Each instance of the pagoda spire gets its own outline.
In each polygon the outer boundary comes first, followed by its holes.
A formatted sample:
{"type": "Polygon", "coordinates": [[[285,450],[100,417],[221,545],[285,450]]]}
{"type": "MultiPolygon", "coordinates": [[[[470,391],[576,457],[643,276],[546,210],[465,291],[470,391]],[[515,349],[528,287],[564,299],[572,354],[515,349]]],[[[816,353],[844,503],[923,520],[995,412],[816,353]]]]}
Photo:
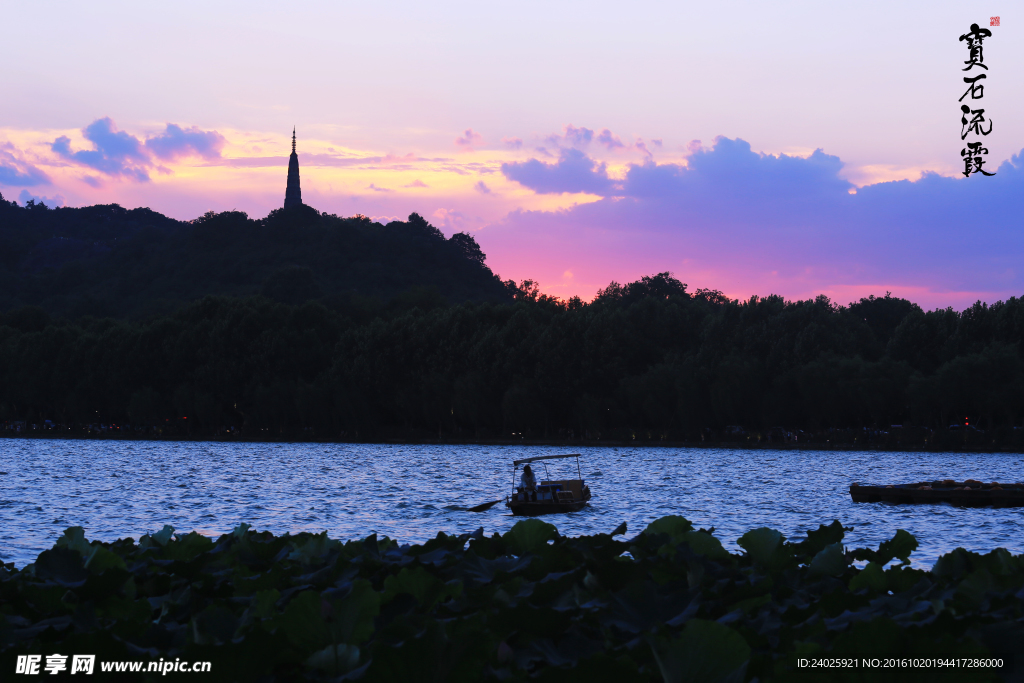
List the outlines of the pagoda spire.
{"type": "Polygon", "coordinates": [[[293,125],[292,151],[289,160],[286,193],[284,203],[284,208],[289,208],[302,205],[300,185],[299,166],[296,150],[296,131],[293,125]]]}

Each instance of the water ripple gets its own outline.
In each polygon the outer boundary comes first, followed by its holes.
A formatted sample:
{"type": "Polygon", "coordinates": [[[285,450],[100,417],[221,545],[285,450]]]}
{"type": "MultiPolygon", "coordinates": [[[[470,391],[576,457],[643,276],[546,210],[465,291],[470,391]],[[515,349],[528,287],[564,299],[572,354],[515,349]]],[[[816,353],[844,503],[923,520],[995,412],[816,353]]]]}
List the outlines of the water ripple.
{"type": "MultiPolygon", "coordinates": [[[[89,539],[111,540],[157,531],[165,524],[210,535],[225,533],[242,521],[277,534],[327,530],[333,538],[361,538],[373,532],[407,542],[423,542],[439,532],[506,531],[515,521],[501,504],[482,514],[458,510],[504,496],[511,483],[511,460],[560,451],[549,447],[182,443],[4,439],[0,445],[0,531],[0,561],[25,565],[51,546],[65,526],[84,526],[89,539]]],[[[914,555],[915,565],[929,567],[939,555],[958,547],[984,552],[1000,546],[1020,554],[1023,545],[1017,529],[1024,509],[961,509],[948,506],[899,506],[851,503],[847,488],[852,481],[899,482],[945,478],[1017,481],[1023,460],[1020,454],[896,453],[701,449],[586,448],[581,462],[594,495],[591,505],[579,513],[546,518],[567,535],[607,532],[626,520],[632,534],[660,515],[681,514],[703,528],[712,527],[728,548],[736,550],[736,538],[753,527],[771,526],[794,538],[836,518],[855,529],[846,538],[847,546],[875,546],[902,528],[916,535],[922,546],[914,555]]],[[[543,478],[573,477],[576,462],[539,464],[543,478]]]]}

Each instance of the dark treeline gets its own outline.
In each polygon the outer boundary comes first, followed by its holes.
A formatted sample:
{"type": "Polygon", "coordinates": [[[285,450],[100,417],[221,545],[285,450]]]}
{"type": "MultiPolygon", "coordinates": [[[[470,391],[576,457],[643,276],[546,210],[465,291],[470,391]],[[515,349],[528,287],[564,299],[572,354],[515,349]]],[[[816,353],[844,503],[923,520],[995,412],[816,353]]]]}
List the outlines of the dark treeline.
{"type": "Polygon", "coordinates": [[[194,221],[177,221],[145,208],[127,210],[115,204],[75,208],[52,208],[30,200],[24,208],[0,198],[0,311],[36,305],[52,315],[73,318],[90,316],[141,319],[155,315],[169,315],[184,305],[209,295],[241,297],[262,296],[284,303],[296,304],[316,298],[330,306],[333,300],[361,296],[388,300],[415,287],[435,288],[451,303],[475,300],[511,301],[506,285],[484,264],[485,257],[471,234],[458,233],[447,239],[419,215],[382,225],[362,216],[346,218],[320,213],[308,206],[275,210],[263,219],[253,219],[238,211],[208,213],[194,221]]]}
{"type": "Polygon", "coordinates": [[[514,289],[511,303],[480,302],[452,305],[436,291],[425,289],[390,300],[354,299],[291,305],[264,298],[207,297],[170,315],[142,321],[52,318],[36,307],[0,315],[0,421],[30,425],[49,420],[69,432],[128,424],[131,432],[194,437],[232,432],[249,438],[374,439],[561,439],[683,441],[763,438],[798,429],[801,442],[837,441],[906,434],[935,447],[960,444],[1016,447],[1024,406],[1021,351],[1024,334],[1024,299],[926,313],[913,303],[886,295],[839,307],[822,295],[812,301],[787,302],[776,296],[732,302],[717,291],[690,291],[667,272],[622,286],[612,282],[592,303],[547,298],[529,281],[514,289]],[[950,432],[950,424],[962,425],[967,417],[971,428],[950,432]]]}

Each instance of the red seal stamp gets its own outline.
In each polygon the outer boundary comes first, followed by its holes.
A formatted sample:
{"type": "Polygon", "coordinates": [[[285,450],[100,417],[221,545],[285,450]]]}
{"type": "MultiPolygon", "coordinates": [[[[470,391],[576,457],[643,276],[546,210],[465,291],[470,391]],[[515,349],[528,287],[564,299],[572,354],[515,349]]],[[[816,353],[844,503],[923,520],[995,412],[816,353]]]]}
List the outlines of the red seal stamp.
{"type": "Polygon", "coordinates": [[[990,17],[990,26],[1000,26],[1000,19],[999,15],[994,17],[990,17]]]}

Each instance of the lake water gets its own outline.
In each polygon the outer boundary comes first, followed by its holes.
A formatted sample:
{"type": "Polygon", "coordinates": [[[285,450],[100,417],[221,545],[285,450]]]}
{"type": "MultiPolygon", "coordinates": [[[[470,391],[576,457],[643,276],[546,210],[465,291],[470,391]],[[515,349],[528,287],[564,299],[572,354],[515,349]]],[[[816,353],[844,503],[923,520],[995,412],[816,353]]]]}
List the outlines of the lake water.
{"type": "MultiPolygon", "coordinates": [[[[511,487],[511,460],[566,451],[562,448],[544,447],[95,441],[2,439],[0,443],[0,560],[23,566],[53,544],[67,526],[84,526],[87,538],[110,541],[160,530],[165,525],[216,536],[243,522],[277,534],[327,530],[331,538],[354,539],[376,532],[406,543],[425,541],[440,532],[505,531],[516,521],[501,504],[482,514],[455,509],[504,497],[511,487]]],[[[657,517],[677,513],[714,532],[729,549],[736,550],[736,539],[749,529],[768,525],[793,538],[834,519],[854,528],[845,541],[849,547],[875,547],[901,527],[916,535],[922,546],[912,556],[915,566],[929,567],[938,556],[959,546],[982,553],[1001,546],[1018,555],[1024,546],[1020,524],[1024,510],[852,503],[847,489],[851,482],[891,483],[947,478],[1015,482],[1024,478],[1024,455],[1013,454],[897,453],[608,447],[579,449],[583,476],[595,496],[585,511],[546,517],[564,536],[609,532],[625,520],[632,536],[657,517]]],[[[574,459],[548,465],[552,479],[575,475],[574,459]]],[[[543,463],[536,464],[540,476],[546,479],[543,463]]]]}

